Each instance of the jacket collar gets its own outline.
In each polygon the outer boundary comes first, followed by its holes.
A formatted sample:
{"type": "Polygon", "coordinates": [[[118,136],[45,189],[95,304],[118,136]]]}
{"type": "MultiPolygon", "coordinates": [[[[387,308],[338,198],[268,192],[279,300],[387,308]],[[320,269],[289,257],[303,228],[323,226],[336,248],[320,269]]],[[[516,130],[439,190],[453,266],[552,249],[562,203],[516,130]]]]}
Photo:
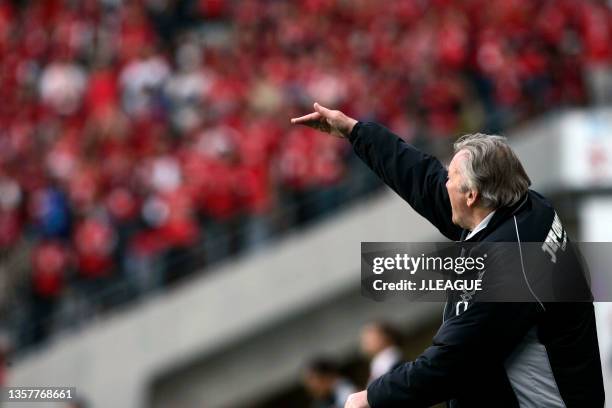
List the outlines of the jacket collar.
{"type": "Polygon", "coordinates": [[[470,232],[467,230],[463,230],[461,236],[461,241],[466,241],[473,242],[480,241],[483,237],[487,235],[508,219],[515,215],[527,207],[529,200],[529,192],[527,192],[519,201],[511,206],[497,208],[493,216],[488,223],[486,227],[482,229],[472,236],[467,241],[466,238],[470,232]]]}
{"type": "Polygon", "coordinates": [[[496,211],[497,210],[492,210],[486,217],[481,220],[481,221],[473,230],[469,231],[465,239],[468,240],[479,232],[488,226],[489,223],[494,215],[496,211]]]}

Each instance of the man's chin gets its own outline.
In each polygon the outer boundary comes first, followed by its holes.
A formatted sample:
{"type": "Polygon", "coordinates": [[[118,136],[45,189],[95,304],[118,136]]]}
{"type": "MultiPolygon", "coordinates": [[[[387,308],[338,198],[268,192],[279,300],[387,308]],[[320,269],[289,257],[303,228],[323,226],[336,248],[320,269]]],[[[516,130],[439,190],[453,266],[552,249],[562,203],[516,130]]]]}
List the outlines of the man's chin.
{"type": "Polygon", "coordinates": [[[463,229],[467,229],[466,228],[461,221],[462,220],[459,220],[454,217],[453,216],[451,220],[453,224],[463,229]]]}

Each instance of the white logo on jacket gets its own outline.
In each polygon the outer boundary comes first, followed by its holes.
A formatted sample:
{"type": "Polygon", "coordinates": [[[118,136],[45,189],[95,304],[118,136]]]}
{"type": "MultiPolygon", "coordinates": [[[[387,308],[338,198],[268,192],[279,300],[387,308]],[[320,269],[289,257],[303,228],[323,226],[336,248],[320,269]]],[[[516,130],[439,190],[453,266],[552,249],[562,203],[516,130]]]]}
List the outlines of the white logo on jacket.
{"type": "Polygon", "coordinates": [[[541,248],[545,252],[549,254],[553,263],[556,263],[557,257],[557,252],[560,247],[562,251],[565,251],[567,242],[567,236],[566,232],[563,227],[561,221],[556,212],[551,226],[551,227],[543,244],[541,248]]]}

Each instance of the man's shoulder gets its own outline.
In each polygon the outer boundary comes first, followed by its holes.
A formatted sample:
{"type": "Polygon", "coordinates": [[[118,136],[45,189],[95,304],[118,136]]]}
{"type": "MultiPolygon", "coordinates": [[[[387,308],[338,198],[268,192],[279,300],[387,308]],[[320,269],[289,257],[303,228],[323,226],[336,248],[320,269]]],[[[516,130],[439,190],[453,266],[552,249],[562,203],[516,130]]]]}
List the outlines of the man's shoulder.
{"type": "Polygon", "coordinates": [[[534,190],[529,189],[528,192],[528,196],[532,203],[537,205],[536,209],[545,209],[554,210],[554,208],[550,200],[546,197],[540,193],[534,190]]]}

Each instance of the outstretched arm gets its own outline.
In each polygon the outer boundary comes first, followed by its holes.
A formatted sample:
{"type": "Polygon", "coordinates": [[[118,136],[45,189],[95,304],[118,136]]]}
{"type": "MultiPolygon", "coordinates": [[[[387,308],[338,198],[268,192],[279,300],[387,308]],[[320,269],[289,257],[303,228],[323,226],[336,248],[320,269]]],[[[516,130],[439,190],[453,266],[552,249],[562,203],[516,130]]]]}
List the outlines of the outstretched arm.
{"type": "Polygon", "coordinates": [[[407,143],[384,127],[373,122],[361,123],[337,110],[331,110],[314,103],[314,113],[290,120],[294,124],[302,124],[338,137],[347,138],[352,144],[355,152],[382,180],[405,200],[421,215],[427,219],[451,240],[460,240],[461,229],[453,224],[450,202],[445,185],[447,176],[447,172],[443,165],[434,157],[423,153],[407,143]]]}

